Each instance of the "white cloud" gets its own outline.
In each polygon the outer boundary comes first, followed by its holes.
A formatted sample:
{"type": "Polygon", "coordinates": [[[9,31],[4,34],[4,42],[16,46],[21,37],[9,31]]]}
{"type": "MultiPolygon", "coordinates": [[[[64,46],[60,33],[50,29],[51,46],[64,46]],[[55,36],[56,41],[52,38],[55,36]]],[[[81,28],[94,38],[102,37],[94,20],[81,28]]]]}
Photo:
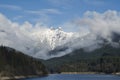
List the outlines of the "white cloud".
{"type": "Polygon", "coordinates": [[[52,8],[49,8],[49,9],[41,9],[41,10],[26,10],[24,11],[26,13],[38,16],[38,17],[33,19],[34,22],[42,22],[42,23],[48,23],[48,24],[52,22],[51,17],[50,15],[60,15],[64,13],[57,9],[52,9],[52,8]],[[39,18],[38,18],[39,17],[39,18]]]}
{"type": "MultiPolygon", "coordinates": [[[[55,46],[56,46],[55,41],[54,43],[52,37],[56,36],[53,31],[52,31],[45,26],[46,25],[39,23],[35,23],[37,24],[33,25],[30,23],[26,21],[27,22],[25,22],[21,25],[18,23],[13,22],[8,19],[2,14],[0,14],[0,45],[8,46],[16,49],[25,53],[34,57],[44,58],[48,58],[47,53],[48,52],[53,49],[51,48],[55,46]]],[[[62,33],[64,33],[63,31],[62,33]]]]}
{"type": "Polygon", "coordinates": [[[78,41],[75,42],[79,42],[76,44],[78,45],[74,44],[73,47],[78,48],[82,48],[87,47],[87,49],[93,48],[93,49],[98,47],[93,47],[97,45],[99,48],[99,45],[98,44],[104,41],[101,40],[97,38],[100,37],[107,40],[111,42],[112,41],[113,33],[114,32],[120,35],[120,13],[116,11],[113,11],[109,10],[103,13],[100,13],[93,11],[94,12],[88,11],[84,14],[84,17],[79,19],[75,21],[76,23],[74,24],[77,24],[80,28],[81,26],[84,27],[88,26],[86,27],[90,30],[88,30],[88,34],[86,35],[81,39],[82,38],[76,40],[78,41]]]}
{"type": "Polygon", "coordinates": [[[0,8],[4,8],[12,10],[21,10],[23,9],[19,6],[13,5],[1,4],[0,3],[0,8]]]}
{"type": "Polygon", "coordinates": [[[57,7],[64,9],[68,9],[72,8],[72,5],[75,0],[46,0],[50,3],[51,3],[52,6],[57,7]]]}
{"type": "Polygon", "coordinates": [[[80,25],[84,25],[88,26],[91,30],[91,32],[96,33],[94,34],[100,35],[105,38],[108,38],[111,34],[111,32],[115,32],[119,33],[120,32],[119,28],[120,30],[120,22],[119,24],[120,20],[120,16],[119,12],[115,11],[113,11],[109,10],[105,12],[101,14],[102,13],[93,12],[89,12],[91,11],[86,12],[84,19],[81,19],[78,21],[80,25]]]}
{"type": "Polygon", "coordinates": [[[70,41],[70,43],[68,42],[69,49],[70,47],[73,51],[75,49],[84,48],[86,50],[90,51],[100,47],[100,45],[98,45],[103,43],[103,39],[108,40],[109,43],[113,44],[115,42],[112,42],[113,38],[113,34],[114,32],[120,35],[120,13],[116,11],[110,10],[107,11],[103,13],[99,13],[94,11],[88,11],[85,13],[83,18],[80,18],[75,20],[71,22],[68,22],[63,25],[66,30],[68,29],[69,30],[77,31],[76,33],[76,34],[74,33],[75,38],[71,38],[74,39],[70,41]],[[78,32],[77,30],[79,30],[78,32]]]}
{"type": "Polygon", "coordinates": [[[83,18],[77,19],[73,22],[67,22],[66,24],[62,25],[68,29],[70,28],[75,29],[75,28],[79,29],[77,32],[71,33],[66,32],[62,31],[60,33],[57,28],[57,30],[55,31],[52,31],[45,26],[44,24],[38,23],[37,23],[34,25],[26,21],[21,25],[18,23],[13,22],[5,17],[3,14],[0,14],[0,44],[3,45],[11,47],[21,51],[29,55],[39,58],[43,58],[45,59],[53,57],[57,57],[62,56],[70,52],[75,49],[83,48],[88,50],[90,51],[100,47],[99,43],[100,44],[103,43],[103,40],[98,38],[99,37],[103,38],[111,42],[112,40],[112,32],[114,32],[118,34],[120,34],[120,13],[116,11],[113,11],[109,10],[103,13],[100,13],[93,11],[94,12],[88,11],[85,13],[83,18]],[[54,48],[59,46],[64,47],[68,47],[68,49],[64,51],[59,53],[59,55],[48,56],[48,52],[52,50],[54,48]],[[62,37],[59,41],[58,37],[62,37]]]}
{"type": "Polygon", "coordinates": [[[40,10],[32,10],[24,11],[31,14],[39,15],[43,15],[54,14],[62,14],[62,12],[57,9],[42,9],[40,10]]]}

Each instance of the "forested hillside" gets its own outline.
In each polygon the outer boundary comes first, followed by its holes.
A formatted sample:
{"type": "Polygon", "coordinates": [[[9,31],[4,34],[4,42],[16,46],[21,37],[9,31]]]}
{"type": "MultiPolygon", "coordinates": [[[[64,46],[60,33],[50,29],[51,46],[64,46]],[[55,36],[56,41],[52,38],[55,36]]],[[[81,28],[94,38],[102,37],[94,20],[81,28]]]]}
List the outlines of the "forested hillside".
{"type": "Polygon", "coordinates": [[[40,76],[48,74],[47,73],[46,68],[40,61],[29,56],[25,55],[22,53],[13,49],[8,47],[0,46],[0,76],[4,77],[5,76],[9,77],[10,76],[25,76],[36,75],[40,75],[40,76]]]}
{"type": "Polygon", "coordinates": [[[120,47],[116,48],[109,45],[104,45],[104,46],[100,48],[90,52],[86,52],[82,49],[80,49],[76,50],[69,54],[61,57],[50,59],[46,61],[44,61],[44,62],[48,68],[49,68],[50,72],[98,72],[109,73],[113,73],[120,72],[120,47]]]}

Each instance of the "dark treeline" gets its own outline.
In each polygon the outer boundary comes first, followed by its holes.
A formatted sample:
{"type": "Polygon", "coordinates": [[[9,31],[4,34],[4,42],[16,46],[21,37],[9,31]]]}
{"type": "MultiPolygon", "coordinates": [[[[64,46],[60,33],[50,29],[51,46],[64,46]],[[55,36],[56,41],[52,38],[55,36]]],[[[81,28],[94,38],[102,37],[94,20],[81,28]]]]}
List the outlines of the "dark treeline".
{"type": "Polygon", "coordinates": [[[61,72],[98,72],[109,73],[113,73],[120,72],[120,57],[119,56],[115,56],[109,55],[105,53],[101,58],[94,60],[96,59],[81,60],[74,63],[73,62],[65,63],[62,65],[58,67],[58,71],[61,72]]]}
{"type": "Polygon", "coordinates": [[[87,52],[83,51],[85,50],[79,49],[74,51],[70,54],[66,55],[62,57],[50,59],[44,62],[45,64],[48,68],[51,73],[58,72],[58,73],[63,72],[96,72],[109,73],[113,73],[120,72],[120,50],[119,46],[118,48],[111,47],[113,46],[106,45],[102,47],[102,48],[94,50],[95,51],[87,52]]]}
{"type": "Polygon", "coordinates": [[[46,67],[38,60],[24,54],[20,52],[8,47],[0,46],[0,76],[22,76],[37,75],[45,75],[47,74],[46,67]]]}

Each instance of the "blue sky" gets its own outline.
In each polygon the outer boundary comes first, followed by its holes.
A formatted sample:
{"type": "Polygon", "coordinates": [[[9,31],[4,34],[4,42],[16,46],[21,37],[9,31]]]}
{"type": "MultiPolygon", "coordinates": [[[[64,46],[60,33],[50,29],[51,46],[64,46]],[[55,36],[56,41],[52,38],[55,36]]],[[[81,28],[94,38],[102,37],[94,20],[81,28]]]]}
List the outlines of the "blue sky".
{"type": "Polygon", "coordinates": [[[66,22],[71,21],[77,18],[82,17],[85,12],[88,11],[93,11],[100,12],[100,13],[104,12],[108,10],[113,10],[120,11],[120,0],[0,0],[0,13],[4,14],[8,18],[13,21],[20,23],[23,23],[24,21],[28,21],[34,24],[37,22],[40,22],[50,26],[55,26],[60,25],[66,22]]]}

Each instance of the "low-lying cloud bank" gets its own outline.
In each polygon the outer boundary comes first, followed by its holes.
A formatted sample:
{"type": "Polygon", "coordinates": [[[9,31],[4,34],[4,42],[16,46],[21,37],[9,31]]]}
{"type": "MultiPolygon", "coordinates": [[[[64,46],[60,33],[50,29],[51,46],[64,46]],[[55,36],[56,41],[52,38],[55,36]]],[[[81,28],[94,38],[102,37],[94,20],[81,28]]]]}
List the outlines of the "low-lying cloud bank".
{"type": "Polygon", "coordinates": [[[7,18],[2,14],[0,14],[0,45],[3,45],[11,47],[21,51],[31,56],[38,58],[47,59],[53,57],[57,57],[62,56],[66,54],[71,52],[71,51],[76,49],[83,48],[89,51],[93,50],[100,47],[99,43],[100,44],[102,44],[104,39],[111,43],[113,42],[113,33],[120,34],[120,13],[116,11],[109,10],[103,13],[99,13],[94,11],[88,11],[85,13],[83,18],[77,19],[73,21],[75,22],[69,22],[64,25],[63,24],[63,28],[68,28],[66,29],[75,28],[80,29],[76,32],[65,32],[60,29],[62,28],[56,29],[50,29],[46,26],[42,25],[44,24],[37,23],[34,25],[28,22],[24,22],[22,25],[16,22],[13,22],[7,18]],[[59,46],[62,47],[68,47],[67,50],[61,52],[56,55],[49,56],[48,53],[49,51],[54,50],[54,49],[59,46]],[[100,39],[101,38],[103,39],[100,39]]]}

